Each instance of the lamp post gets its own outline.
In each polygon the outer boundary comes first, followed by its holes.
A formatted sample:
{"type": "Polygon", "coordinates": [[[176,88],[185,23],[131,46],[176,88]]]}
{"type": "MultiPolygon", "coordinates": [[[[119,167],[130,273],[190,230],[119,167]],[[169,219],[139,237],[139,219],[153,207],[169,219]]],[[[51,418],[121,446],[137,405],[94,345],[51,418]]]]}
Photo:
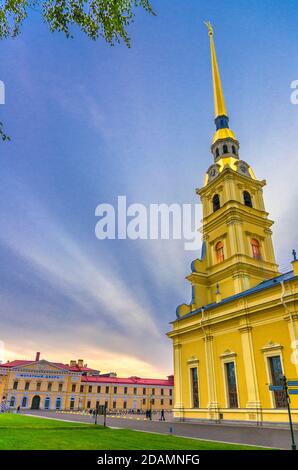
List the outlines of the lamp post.
{"type": "Polygon", "coordinates": [[[290,399],[288,391],[288,382],[286,376],[283,376],[282,380],[285,394],[287,403],[287,407],[289,419],[290,429],[291,435],[291,439],[292,443],[291,444],[291,448],[292,450],[296,450],[296,446],[294,434],[292,421],[291,414],[290,403],[290,399]]]}

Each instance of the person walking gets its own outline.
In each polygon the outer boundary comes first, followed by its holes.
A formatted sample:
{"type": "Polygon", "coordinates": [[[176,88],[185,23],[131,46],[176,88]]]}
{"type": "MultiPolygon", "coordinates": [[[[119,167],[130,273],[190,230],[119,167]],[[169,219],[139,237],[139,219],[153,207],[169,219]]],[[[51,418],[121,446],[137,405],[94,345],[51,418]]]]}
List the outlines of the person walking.
{"type": "Polygon", "coordinates": [[[165,421],[165,418],[164,409],[161,409],[160,417],[160,421],[165,421]]]}

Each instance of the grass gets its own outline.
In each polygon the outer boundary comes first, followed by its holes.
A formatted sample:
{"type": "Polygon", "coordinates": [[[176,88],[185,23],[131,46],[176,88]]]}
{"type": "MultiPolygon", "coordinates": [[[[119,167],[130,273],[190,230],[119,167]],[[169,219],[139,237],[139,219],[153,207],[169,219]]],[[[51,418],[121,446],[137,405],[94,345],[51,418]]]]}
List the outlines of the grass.
{"type": "Polygon", "coordinates": [[[13,414],[0,414],[0,450],[229,450],[260,449],[256,447],[228,444],[183,438],[174,436],[148,433],[124,429],[112,429],[94,425],[60,421],[13,414]]]}

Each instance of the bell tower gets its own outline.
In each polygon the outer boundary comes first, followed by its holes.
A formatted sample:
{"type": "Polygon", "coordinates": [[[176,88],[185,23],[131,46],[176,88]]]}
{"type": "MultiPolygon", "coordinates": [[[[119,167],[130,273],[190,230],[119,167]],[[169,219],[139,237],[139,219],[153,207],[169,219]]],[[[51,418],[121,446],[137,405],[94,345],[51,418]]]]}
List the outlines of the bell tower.
{"type": "Polygon", "coordinates": [[[177,316],[183,315],[208,304],[219,301],[253,287],[265,280],[277,276],[278,272],[272,241],[272,234],[271,227],[274,223],[268,218],[263,199],[263,191],[266,181],[257,179],[250,165],[239,158],[239,143],[234,133],[229,127],[229,119],[226,108],[216,55],[212,26],[208,21],[207,25],[210,41],[215,120],[216,130],[212,140],[211,149],[213,162],[206,172],[204,186],[196,191],[201,200],[203,208],[202,231],[203,244],[201,258],[193,261],[191,266],[192,272],[187,278],[192,286],[192,300],[190,305],[183,304],[177,308],[177,316]]]}

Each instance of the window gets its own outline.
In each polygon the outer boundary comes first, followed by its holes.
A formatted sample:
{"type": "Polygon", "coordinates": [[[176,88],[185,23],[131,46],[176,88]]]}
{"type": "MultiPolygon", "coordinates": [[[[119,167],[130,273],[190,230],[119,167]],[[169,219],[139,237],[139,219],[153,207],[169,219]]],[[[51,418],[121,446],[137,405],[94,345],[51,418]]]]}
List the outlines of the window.
{"type": "Polygon", "coordinates": [[[169,405],[172,406],[173,400],[171,398],[169,401],[169,405]]]}
{"type": "Polygon", "coordinates": [[[89,399],[87,402],[87,407],[88,409],[91,408],[91,402],[89,399]]]}
{"type": "Polygon", "coordinates": [[[152,388],[152,395],[155,395],[155,388],[152,388]]]}
{"type": "Polygon", "coordinates": [[[252,238],[251,243],[253,258],[256,259],[261,259],[260,246],[260,245],[258,241],[259,240],[253,239],[252,238]]]}
{"type": "Polygon", "coordinates": [[[215,194],[213,197],[213,201],[212,199],[213,205],[213,212],[214,212],[220,209],[220,199],[218,194],[215,194]]]}
{"type": "Polygon", "coordinates": [[[233,362],[227,362],[229,363],[225,363],[226,375],[227,384],[228,406],[230,408],[238,408],[238,400],[237,393],[236,380],[235,367],[235,363],[233,362]]]}
{"type": "Polygon", "coordinates": [[[88,389],[88,393],[91,393],[92,391],[92,386],[89,386],[88,389]]]}
{"type": "Polygon", "coordinates": [[[41,387],[41,382],[37,382],[36,386],[36,390],[39,391],[41,387]]]}
{"type": "Polygon", "coordinates": [[[55,408],[56,410],[60,410],[62,406],[62,401],[60,397],[57,397],[55,405],[55,408]]]}
{"type": "Polygon", "coordinates": [[[63,391],[63,383],[59,383],[58,387],[58,391],[60,392],[63,391]]]}
{"type": "Polygon", "coordinates": [[[17,390],[18,386],[18,381],[14,381],[13,385],[13,389],[16,390],[17,390]]]}
{"type": "Polygon", "coordinates": [[[219,157],[219,150],[220,149],[216,148],[216,157],[219,157]]]}
{"type": "Polygon", "coordinates": [[[137,393],[137,388],[134,388],[133,393],[135,396],[137,393]]]}
{"type": "Polygon", "coordinates": [[[109,386],[106,386],[105,391],[107,393],[109,393],[109,386]]]}
{"type": "Polygon", "coordinates": [[[116,409],[116,400],[114,400],[113,403],[113,409],[116,409]]]}
{"type": "Polygon", "coordinates": [[[46,410],[50,408],[50,397],[47,397],[45,398],[44,409],[46,409],[46,410]]]}
{"type": "Polygon", "coordinates": [[[245,206],[253,208],[251,207],[253,207],[252,203],[252,199],[250,193],[248,191],[244,191],[243,194],[243,198],[245,206]]]}
{"type": "Polygon", "coordinates": [[[165,404],[164,403],[164,399],[161,399],[161,405],[165,404]]]}
{"type": "Polygon", "coordinates": [[[70,409],[73,410],[74,408],[75,402],[75,398],[73,397],[71,397],[70,402],[70,409]]]}
{"type": "Polygon", "coordinates": [[[83,393],[84,391],[84,386],[82,385],[80,385],[80,393],[83,393]]]}
{"type": "Polygon", "coordinates": [[[72,392],[75,392],[76,390],[76,384],[72,384],[72,392]]]}
{"type": "Polygon", "coordinates": [[[221,241],[217,243],[215,248],[216,254],[216,262],[219,263],[223,262],[224,260],[224,246],[222,242],[221,241]]]}
{"type": "Polygon", "coordinates": [[[127,394],[127,387],[124,387],[124,394],[127,394]]]}
{"type": "Polygon", "coordinates": [[[234,145],[232,145],[232,153],[236,155],[236,149],[234,145]]]}
{"type": "Polygon", "coordinates": [[[155,403],[155,399],[153,397],[151,400],[151,404],[154,405],[155,403]]]}
{"type": "Polygon", "coordinates": [[[199,404],[198,385],[198,371],[197,367],[195,367],[190,369],[191,373],[191,380],[192,400],[192,407],[195,408],[199,408],[199,404]]]}
{"type": "MultiPolygon", "coordinates": [[[[268,358],[269,362],[269,366],[272,385],[280,385],[282,384],[282,380],[283,374],[280,356],[273,356],[268,358]]],[[[287,403],[285,395],[283,390],[281,391],[273,391],[274,395],[275,407],[278,408],[283,408],[287,407],[287,403]]]]}
{"type": "Polygon", "coordinates": [[[172,389],[169,390],[169,395],[172,396],[172,389]]]}
{"type": "Polygon", "coordinates": [[[15,405],[15,401],[16,401],[14,396],[13,395],[10,399],[10,407],[14,407],[15,405]]]}
{"type": "Polygon", "coordinates": [[[114,394],[117,394],[117,387],[115,385],[114,390],[114,394]]]}
{"type": "Polygon", "coordinates": [[[164,389],[162,387],[161,392],[162,397],[164,394],[164,389]]]}
{"type": "Polygon", "coordinates": [[[25,390],[29,390],[30,384],[30,382],[25,382],[25,390]]]}
{"type": "Polygon", "coordinates": [[[100,393],[101,391],[101,386],[97,386],[97,393],[100,393]]]}
{"type": "Polygon", "coordinates": [[[123,409],[126,409],[127,407],[127,403],[125,400],[123,403],[123,409]]]}
{"type": "Polygon", "coordinates": [[[146,399],[143,399],[142,402],[144,406],[146,403],[146,399]]]}
{"type": "Polygon", "coordinates": [[[48,391],[51,391],[52,389],[52,384],[53,383],[49,382],[47,387],[48,391]]]}
{"type": "Polygon", "coordinates": [[[228,147],[225,143],[225,145],[223,145],[223,152],[224,154],[228,153],[228,147]]]}
{"type": "Polygon", "coordinates": [[[22,398],[21,407],[25,408],[27,405],[27,397],[24,397],[22,398]]]}
{"type": "Polygon", "coordinates": [[[146,395],[146,388],[143,388],[143,395],[146,395]]]}

